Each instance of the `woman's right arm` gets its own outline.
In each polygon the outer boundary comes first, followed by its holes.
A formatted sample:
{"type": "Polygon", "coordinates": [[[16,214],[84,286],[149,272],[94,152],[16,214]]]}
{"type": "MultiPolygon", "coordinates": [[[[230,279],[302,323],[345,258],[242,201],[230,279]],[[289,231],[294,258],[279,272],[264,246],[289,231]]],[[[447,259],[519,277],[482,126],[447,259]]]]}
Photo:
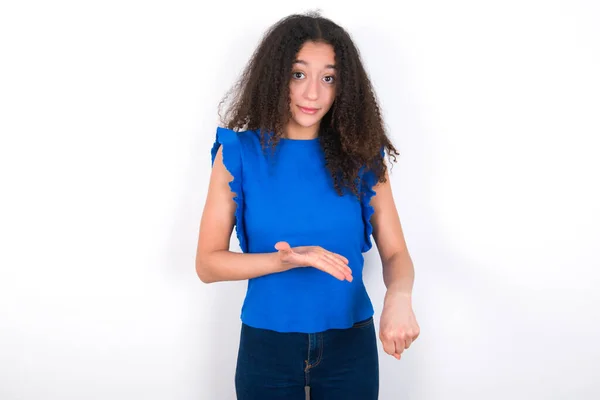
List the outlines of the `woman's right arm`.
{"type": "Polygon", "coordinates": [[[211,174],[207,197],[200,225],[196,259],[196,273],[204,283],[223,281],[245,280],[265,275],[284,271],[294,268],[311,266],[329,274],[340,280],[352,281],[352,272],[347,258],[318,246],[300,246],[292,248],[287,242],[281,241],[274,244],[276,252],[270,253],[235,253],[229,251],[229,243],[235,220],[236,203],[229,184],[234,178],[223,164],[222,145],[216,153],[211,174]]]}
{"type": "Polygon", "coordinates": [[[230,252],[229,247],[230,239],[234,225],[236,204],[233,199],[235,194],[231,192],[229,183],[234,178],[224,166],[221,145],[216,155],[212,169],[207,197],[201,220],[196,257],[196,271],[200,279],[206,283],[225,281],[243,280],[287,270],[296,267],[282,261],[280,254],[276,251],[272,253],[254,253],[250,254],[230,252]]]}

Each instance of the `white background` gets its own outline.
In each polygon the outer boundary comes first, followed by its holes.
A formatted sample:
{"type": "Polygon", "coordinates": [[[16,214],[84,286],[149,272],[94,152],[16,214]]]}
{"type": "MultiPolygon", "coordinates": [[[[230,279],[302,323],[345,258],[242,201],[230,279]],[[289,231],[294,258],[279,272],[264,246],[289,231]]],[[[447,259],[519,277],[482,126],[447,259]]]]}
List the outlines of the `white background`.
{"type": "MultiPolygon", "coordinates": [[[[234,399],[233,379],[240,326],[239,313],[246,282],[232,282],[204,285],[193,270],[197,236],[210,173],[210,150],[217,127],[217,103],[233,83],[268,26],[288,14],[320,7],[323,13],[346,28],[357,43],[381,101],[390,135],[402,154],[392,171],[394,192],[416,271],[414,306],[423,334],[399,361],[381,351],[381,399],[449,400],[542,399],[600,399],[600,267],[599,244],[600,7],[596,1],[370,1],[352,6],[346,1],[254,2],[106,1],[4,1],[0,7],[0,399],[147,399],[234,399]]],[[[376,247],[366,255],[366,282],[379,318],[384,290],[376,247]]]]}

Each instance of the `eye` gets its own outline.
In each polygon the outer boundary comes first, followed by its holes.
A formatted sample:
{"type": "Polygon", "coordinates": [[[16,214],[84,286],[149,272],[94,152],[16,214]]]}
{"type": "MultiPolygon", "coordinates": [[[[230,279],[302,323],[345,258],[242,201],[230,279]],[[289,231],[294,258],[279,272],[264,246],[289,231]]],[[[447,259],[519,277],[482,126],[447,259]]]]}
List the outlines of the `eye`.
{"type": "Polygon", "coordinates": [[[304,73],[296,71],[297,72],[293,72],[292,75],[295,79],[301,79],[304,74],[304,73]]]}
{"type": "Polygon", "coordinates": [[[334,83],[335,81],[335,77],[333,76],[327,76],[323,78],[326,80],[326,84],[327,83],[334,83]],[[328,82],[327,79],[328,79],[329,79],[328,82]]]}

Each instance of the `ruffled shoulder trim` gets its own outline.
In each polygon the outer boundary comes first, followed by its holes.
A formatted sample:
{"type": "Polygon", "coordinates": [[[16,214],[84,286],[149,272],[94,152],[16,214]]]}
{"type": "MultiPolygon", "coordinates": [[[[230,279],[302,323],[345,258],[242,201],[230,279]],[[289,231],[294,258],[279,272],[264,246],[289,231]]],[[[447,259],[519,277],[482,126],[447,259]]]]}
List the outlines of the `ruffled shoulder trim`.
{"type": "Polygon", "coordinates": [[[236,234],[238,239],[241,250],[245,253],[248,251],[244,222],[244,200],[242,182],[243,165],[242,160],[242,146],[238,132],[225,128],[219,127],[217,129],[215,141],[211,150],[211,166],[214,165],[215,158],[219,148],[223,146],[223,164],[233,177],[233,179],[229,184],[231,190],[235,195],[234,200],[236,204],[235,221],[236,234]]]}
{"type": "MultiPolygon", "coordinates": [[[[364,253],[368,251],[372,248],[372,242],[371,237],[373,232],[373,228],[371,222],[371,218],[374,213],[374,209],[371,205],[371,199],[375,196],[376,192],[372,188],[378,183],[377,178],[373,171],[363,172],[361,181],[362,185],[361,203],[363,220],[365,232],[365,237],[361,251],[364,253]]],[[[383,147],[380,153],[384,158],[385,152],[383,147]]]]}

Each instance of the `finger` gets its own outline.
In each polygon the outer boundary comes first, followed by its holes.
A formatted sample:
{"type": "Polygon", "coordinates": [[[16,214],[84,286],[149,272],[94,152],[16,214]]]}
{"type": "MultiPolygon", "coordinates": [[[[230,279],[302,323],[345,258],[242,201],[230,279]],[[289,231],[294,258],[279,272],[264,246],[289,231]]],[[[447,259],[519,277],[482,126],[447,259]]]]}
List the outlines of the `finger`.
{"type": "Polygon", "coordinates": [[[346,280],[350,282],[353,280],[352,274],[346,269],[338,264],[329,261],[330,264],[332,268],[338,271],[342,274],[343,278],[343,280],[346,280]]]}
{"type": "Polygon", "coordinates": [[[278,250],[280,251],[284,251],[289,250],[291,249],[290,245],[287,242],[283,241],[279,241],[281,242],[277,242],[274,247],[278,250]]]}
{"type": "Polygon", "coordinates": [[[342,271],[346,276],[351,277],[352,275],[352,271],[350,267],[342,262],[340,259],[331,254],[324,254],[324,258],[325,257],[332,263],[342,270],[342,271]]]}
{"type": "Polygon", "coordinates": [[[388,354],[393,356],[395,353],[396,352],[395,349],[394,341],[389,339],[385,339],[383,338],[381,339],[384,351],[388,354]]]}
{"type": "Polygon", "coordinates": [[[348,260],[339,255],[335,254],[330,254],[329,256],[333,258],[341,267],[348,270],[348,272],[352,273],[352,269],[350,267],[348,263],[348,260]]]}
{"type": "Polygon", "coordinates": [[[340,256],[334,253],[330,253],[326,255],[328,256],[327,257],[332,260],[344,270],[348,272],[350,274],[352,274],[352,270],[346,261],[340,256]]]}
{"type": "Polygon", "coordinates": [[[337,253],[330,252],[330,254],[339,259],[345,264],[349,264],[349,260],[345,257],[337,253]]]}
{"type": "Polygon", "coordinates": [[[342,281],[346,279],[346,275],[338,268],[333,264],[330,262],[325,258],[320,258],[316,264],[315,266],[325,272],[330,274],[336,278],[342,281]]]}
{"type": "Polygon", "coordinates": [[[395,353],[396,353],[401,356],[403,352],[405,349],[405,340],[404,340],[401,338],[397,338],[394,340],[395,348],[395,353]]]}
{"type": "Polygon", "coordinates": [[[329,253],[325,253],[321,254],[322,258],[327,260],[330,263],[334,265],[346,274],[346,273],[351,274],[351,269],[337,258],[333,255],[329,253]]]}
{"type": "Polygon", "coordinates": [[[413,334],[409,331],[405,333],[404,336],[399,339],[403,339],[404,343],[404,348],[407,349],[409,348],[413,341],[413,334]]]}
{"type": "Polygon", "coordinates": [[[337,253],[332,252],[327,250],[325,250],[325,253],[333,257],[337,260],[341,261],[342,263],[346,265],[349,264],[349,260],[345,257],[337,253]]]}

